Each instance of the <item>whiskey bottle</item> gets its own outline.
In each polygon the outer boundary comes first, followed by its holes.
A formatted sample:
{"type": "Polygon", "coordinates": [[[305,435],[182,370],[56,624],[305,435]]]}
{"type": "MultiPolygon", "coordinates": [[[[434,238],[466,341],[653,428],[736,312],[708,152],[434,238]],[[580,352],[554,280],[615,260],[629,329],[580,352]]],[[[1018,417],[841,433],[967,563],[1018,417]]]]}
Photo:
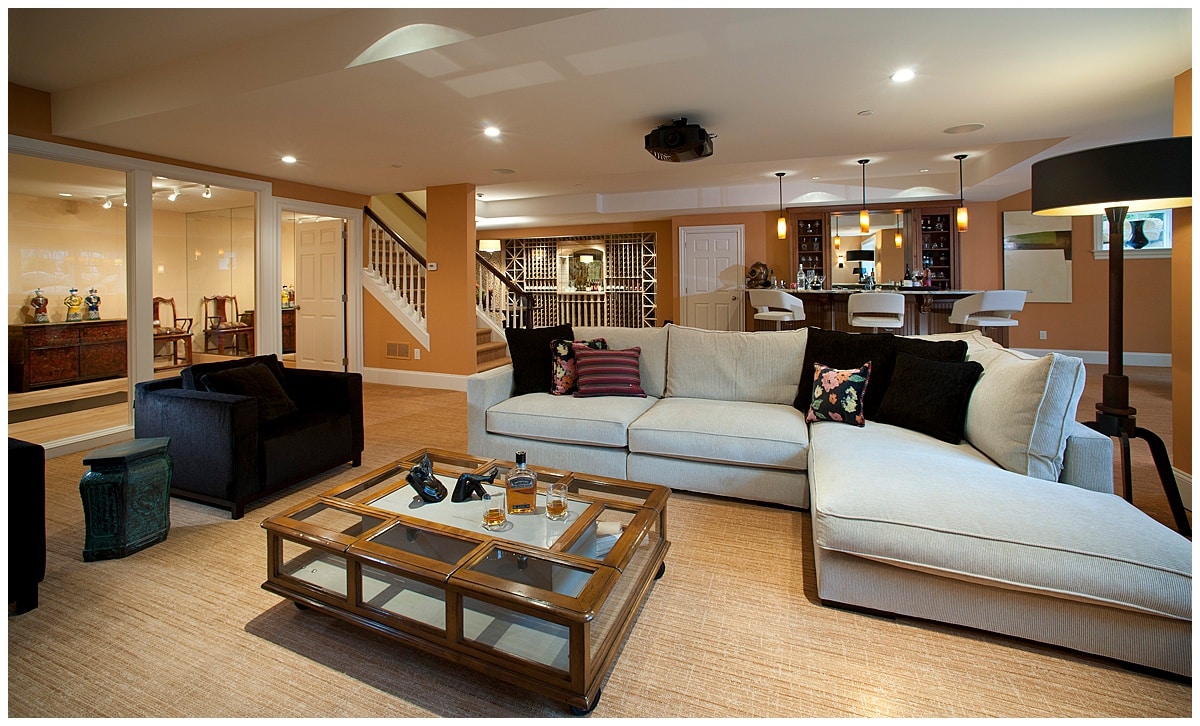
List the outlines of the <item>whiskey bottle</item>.
{"type": "Polygon", "coordinates": [[[516,466],[508,473],[505,484],[507,491],[508,514],[531,514],[536,512],[536,486],[537,480],[536,473],[526,465],[526,451],[517,451],[516,456],[516,466]]]}

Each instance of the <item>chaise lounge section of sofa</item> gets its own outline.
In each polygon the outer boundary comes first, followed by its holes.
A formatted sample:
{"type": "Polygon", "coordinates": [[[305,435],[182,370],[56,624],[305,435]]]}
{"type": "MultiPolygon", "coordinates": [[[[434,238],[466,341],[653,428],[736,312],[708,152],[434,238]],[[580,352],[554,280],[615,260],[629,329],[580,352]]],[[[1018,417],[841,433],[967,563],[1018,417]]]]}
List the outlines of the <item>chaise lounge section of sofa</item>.
{"type": "MultiPolygon", "coordinates": [[[[646,398],[576,398],[539,391],[514,396],[513,367],[506,366],[468,377],[469,453],[506,459],[525,449],[532,464],[639,480],[692,491],[811,509],[819,595],[827,604],[951,623],[1056,645],[1174,674],[1191,676],[1191,550],[1189,541],[1113,494],[1112,441],[1074,420],[1085,377],[1082,360],[1057,354],[1036,358],[1006,349],[977,332],[908,338],[812,330],[749,333],[705,331],[671,325],[656,329],[577,328],[574,340],[605,339],[609,348],[640,348],[640,374],[646,398]],[[893,384],[902,395],[919,386],[909,368],[922,354],[945,358],[948,350],[982,368],[963,410],[959,438],[952,442],[879,419],[880,402],[893,384]],[[868,421],[861,427],[830,421],[805,422],[804,403],[812,392],[812,355],[819,353],[828,365],[859,366],[865,354],[877,365],[863,397],[868,421]],[[851,351],[837,364],[838,350],[851,351]]],[[[920,401],[922,397],[901,395],[895,400],[920,401]]]]}

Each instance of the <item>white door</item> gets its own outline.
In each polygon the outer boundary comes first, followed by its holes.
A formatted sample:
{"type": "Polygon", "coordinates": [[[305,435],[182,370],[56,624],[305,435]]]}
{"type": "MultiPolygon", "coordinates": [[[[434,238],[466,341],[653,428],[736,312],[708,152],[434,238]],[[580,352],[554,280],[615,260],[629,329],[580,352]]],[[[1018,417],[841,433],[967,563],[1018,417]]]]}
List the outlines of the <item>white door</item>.
{"type": "Polygon", "coordinates": [[[680,227],[680,267],[681,325],[714,330],[743,330],[745,318],[743,300],[746,271],[744,260],[744,225],[680,227]]]}
{"type": "Polygon", "coordinates": [[[344,241],[345,220],[297,223],[296,230],[296,359],[298,367],[322,370],[345,370],[344,241]]]}

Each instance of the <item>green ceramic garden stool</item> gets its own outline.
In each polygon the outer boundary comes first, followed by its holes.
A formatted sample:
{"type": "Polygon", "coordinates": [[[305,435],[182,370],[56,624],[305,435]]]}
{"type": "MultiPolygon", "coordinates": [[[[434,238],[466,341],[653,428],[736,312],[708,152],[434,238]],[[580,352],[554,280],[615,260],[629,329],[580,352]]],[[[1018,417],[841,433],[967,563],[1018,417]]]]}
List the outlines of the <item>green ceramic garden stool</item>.
{"type": "Polygon", "coordinates": [[[82,462],[91,468],[82,478],[80,488],[85,517],[86,531],[83,559],[87,561],[121,558],[165,540],[169,530],[169,504],[172,469],[172,462],[167,450],[169,437],[131,440],[92,451],[82,462]]]}

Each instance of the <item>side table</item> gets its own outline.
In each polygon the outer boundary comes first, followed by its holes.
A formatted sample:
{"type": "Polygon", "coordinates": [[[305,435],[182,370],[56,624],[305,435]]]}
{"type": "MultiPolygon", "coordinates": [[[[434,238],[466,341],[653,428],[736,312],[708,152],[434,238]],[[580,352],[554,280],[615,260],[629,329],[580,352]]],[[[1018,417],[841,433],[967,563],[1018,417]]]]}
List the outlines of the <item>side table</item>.
{"type": "Polygon", "coordinates": [[[82,462],[91,468],[81,479],[80,488],[85,517],[86,532],[83,561],[121,558],[165,540],[169,530],[169,503],[172,468],[172,461],[167,451],[169,436],[131,440],[92,451],[82,462]]]}

